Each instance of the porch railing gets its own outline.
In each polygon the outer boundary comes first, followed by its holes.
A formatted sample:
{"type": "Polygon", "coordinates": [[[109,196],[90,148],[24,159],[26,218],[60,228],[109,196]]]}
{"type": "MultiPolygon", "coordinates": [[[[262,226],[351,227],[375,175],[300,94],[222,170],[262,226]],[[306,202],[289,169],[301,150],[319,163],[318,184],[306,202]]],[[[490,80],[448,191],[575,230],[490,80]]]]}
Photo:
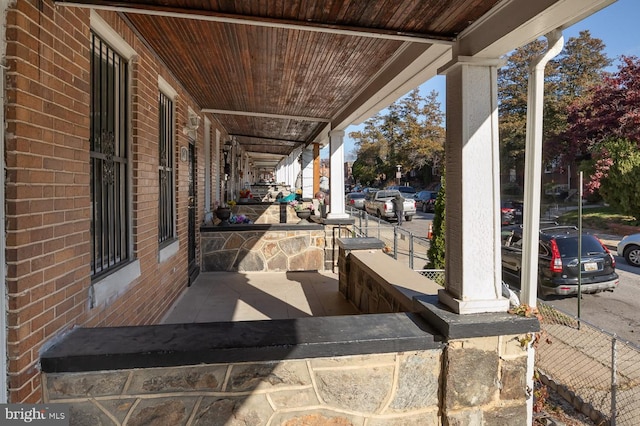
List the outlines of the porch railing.
{"type": "Polygon", "coordinates": [[[444,270],[438,270],[426,269],[429,262],[427,254],[431,242],[426,238],[415,235],[414,233],[405,229],[394,225],[380,218],[370,215],[362,210],[347,207],[347,212],[355,221],[354,227],[351,236],[356,237],[373,237],[385,242],[385,247],[384,251],[395,259],[404,263],[410,268],[439,282],[438,276],[442,276],[441,281],[444,282],[444,270]]]}

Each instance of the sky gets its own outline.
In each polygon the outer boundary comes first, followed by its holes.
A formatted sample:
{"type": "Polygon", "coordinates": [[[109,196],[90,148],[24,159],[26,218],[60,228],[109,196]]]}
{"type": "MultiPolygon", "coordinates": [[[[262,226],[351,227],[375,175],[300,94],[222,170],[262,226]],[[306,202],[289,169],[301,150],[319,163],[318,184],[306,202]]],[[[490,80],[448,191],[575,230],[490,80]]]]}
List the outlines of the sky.
{"type": "MultiPolygon", "coordinates": [[[[640,0],[619,0],[618,1],[563,31],[565,42],[570,38],[578,36],[580,31],[589,30],[592,37],[601,39],[605,45],[605,54],[614,61],[610,71],[615,71],[620,61],[616,59],[622,55],[629,56],[640,56],[640,24],[637,19],[640,15],[640,0]]],[[[445,105],[445,76],[436,76],[419,87],[421,94],[425,95],[434,90],[438,93],[438,100],[443,110],[445,105]]],[[[350,161],[355,160],[355,141],[349,137],[349,133],[359,130],[364,126],[349,126],[345,132],[345,160],[350,161]]],[[[328,158],[329,150],[327,145],[321,152],[321,157],[328,158]]]]}

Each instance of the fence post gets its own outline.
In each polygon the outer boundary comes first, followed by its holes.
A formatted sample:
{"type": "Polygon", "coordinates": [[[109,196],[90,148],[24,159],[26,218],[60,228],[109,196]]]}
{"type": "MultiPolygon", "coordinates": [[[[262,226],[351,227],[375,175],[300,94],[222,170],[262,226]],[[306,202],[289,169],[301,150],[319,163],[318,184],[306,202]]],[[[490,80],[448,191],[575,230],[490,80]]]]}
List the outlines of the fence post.
{"type": "Polygon", "coordinates": [[[414,236],[412,232],[409,232],[409,267],[412,271],[414,268],[414,236]]]}
{"type": "Polygon", "coordinates": [[[612,340],[612,366],[611,370],[612,374],[611,381],[611,415],[610,426],[616,426],[617,408],[616,404],[617,392],[617,339],[614,333],[612,340]]]}
{"type": "Polygon", "coordinates": [[[365,237],[368,237],[369,235],[369,217],[367,213],[365,212],[364,216],[365,218],[365,237]]]}
{"type": "Polygon", "coordinates": [[[397,261],[398,255],[398,227],[393,226],[393,243],[394,241],[393,248],[393,256],[397,261]]]}

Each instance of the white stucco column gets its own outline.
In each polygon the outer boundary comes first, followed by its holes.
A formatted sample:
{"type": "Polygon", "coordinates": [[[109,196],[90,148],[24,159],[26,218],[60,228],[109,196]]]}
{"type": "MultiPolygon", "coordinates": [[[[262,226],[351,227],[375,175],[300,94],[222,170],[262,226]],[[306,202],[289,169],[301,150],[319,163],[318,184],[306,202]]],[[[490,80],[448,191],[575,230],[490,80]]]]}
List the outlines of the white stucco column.
{"type": "Polygon", "coordinates": [[[314,158],[313,145],[308,145],[302,152],[302,198],[313,198],[314,168],[314,158]]]}
{"type": "Polygon", "coordinates": [[[498,59],[471,58],[460,56],[439,71],[446,74],[446,128],[447,132],[445,148],[446,166],[446,288],[439,291],[439,300],[456,312],[462,314],[489,312],[506,312],[509,306],[508,300],[501,296],[500,223],[500,199],[497,88],[497,67],[503,63],[498,59]]]}
{"type": "Polygon", "coordinates": [[[344,179],[344,146],[343,141],[345,133],[343,130],[334,130],[329,133],[330,139],[330,211],[326,218],[333,219],[347,218],[349,217],[345,212],[344,179]]]}

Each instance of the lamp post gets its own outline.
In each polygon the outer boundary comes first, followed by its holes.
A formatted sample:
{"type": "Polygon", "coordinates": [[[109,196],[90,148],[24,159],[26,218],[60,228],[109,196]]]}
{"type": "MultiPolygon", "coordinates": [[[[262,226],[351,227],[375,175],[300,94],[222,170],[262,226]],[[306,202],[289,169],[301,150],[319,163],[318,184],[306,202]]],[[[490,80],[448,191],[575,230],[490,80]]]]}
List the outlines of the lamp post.
{"type": "Polygon", "coordinates": [[[398,182],[397,181],[399,187],[401,183],[401,168],[402,166],[398,164],[396,167],[397,167],[396,177],[398,182]]]}

